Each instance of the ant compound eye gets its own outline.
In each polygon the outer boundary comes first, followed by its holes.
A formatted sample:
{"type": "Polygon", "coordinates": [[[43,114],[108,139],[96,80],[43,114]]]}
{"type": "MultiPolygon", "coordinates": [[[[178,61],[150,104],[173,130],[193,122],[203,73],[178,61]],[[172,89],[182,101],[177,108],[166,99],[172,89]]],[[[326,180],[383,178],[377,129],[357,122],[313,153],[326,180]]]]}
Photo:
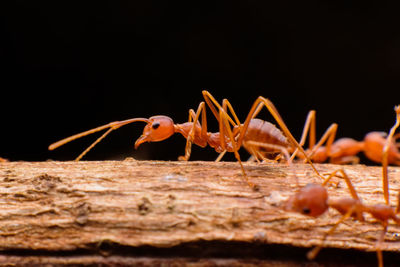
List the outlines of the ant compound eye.
{"type": "Polygon", "coordinates": [[[307,207],[306,207],[302,209],[302,213],[307,215],[310,214],[311,210],[307,207]]]}
{"type": "Polygon", "coordinates": [[[156,122],[152,124],[152,127],[155,131],[158,127],[159,129],[160,123],[159,122],[156,122]]]}

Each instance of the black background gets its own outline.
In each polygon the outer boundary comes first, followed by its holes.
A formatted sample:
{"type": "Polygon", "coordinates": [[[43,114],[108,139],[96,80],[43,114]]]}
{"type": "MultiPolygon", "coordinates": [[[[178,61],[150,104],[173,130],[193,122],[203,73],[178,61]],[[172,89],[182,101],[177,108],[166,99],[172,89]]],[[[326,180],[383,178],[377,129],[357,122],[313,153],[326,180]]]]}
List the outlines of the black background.
{"type": "MultiPolygon", "coordinates": [[[[219,100],[228,98],[243,121],[257,95],[263,95],[273,101],[295,136],[299,138],[307,112],[311,109],[317,109],[317,126],[319,136],[333,121],[339,124],[338,136],[347,136],[360,139],[371,130],[388,130],[394,122],[393,106],[400,103],[400,35],[397,7],[383,2],[373,5],[360,1],[247,1],[235,6],[231,1],[178,3],[147,1],[51,1],[4,1],[0,10],[1,20],[0,62],[1,118],[0,156],[13,160],[71,160],[94,140],[94,136],[75,141],[52,152],[46,151],[49,144],[62,138],[115,120],[164,114],[179,122],[187,120],[189,108],[196,108],[202,98],[201,91],[206,88],[219,100]]],[[[184,152],[185,140],[177,135],[161,143],[145,144],[135,152],[132,145],[142,131],[143,123],[138,123],[124,127],[112,134],[88,154],[86,159],[122,159],[128,156],[144,159],[174,160],[184,152]]],[[[205,149],[194,149],[192,159],[213,160],[217,154],[209,148],[205,149]]],[[[217,131],[215,120],[209,115],[211,131],[217,131]]],[[[270,116],[263,112],[261,118],[271,120],[270,116]]]]}

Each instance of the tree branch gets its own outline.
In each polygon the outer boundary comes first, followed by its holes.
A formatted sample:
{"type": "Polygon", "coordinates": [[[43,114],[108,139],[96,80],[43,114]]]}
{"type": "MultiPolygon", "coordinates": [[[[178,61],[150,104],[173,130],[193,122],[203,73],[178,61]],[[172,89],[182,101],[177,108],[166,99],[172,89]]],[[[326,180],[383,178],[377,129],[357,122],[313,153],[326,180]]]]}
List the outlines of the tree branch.
{"type": "MultiPolygon", "coordinates": [[[[245,168],[250,180],[259,187],[259,191],[253,191],[243,179],[239,165],[234,162],[170,162],[125,160],[121,161],[73,162],[6,162],[0,164],[0,186],[1,190],[0,217],[0,263],[9,262],[23,263],[36,257],[42,264],[44,256],[51,263],[62,265],[62,261],[82,260],[82,265],[88,261],[100,263],[106,259],[99,252],[105,251],[112,256],[107,260],[134,261],[156,261],[166,251],[178,259],[182,257],[196,257],[208,262],[196,253],[190,254],[186,246],[190,244],[203,250],[208,246],[233,246],[228,258],[243,260],[240,252],[235,252],[235,245],[257,251],[256,247],[270,246],[272,251],[298,247],[305,262],[305,247],[320,245],[323,234],[341,217],[334,211],[330,211],[319,218],[315,219],[282,210],[281,205],[297,189],[295,174],[301,185],[312,182],[319,183],[320,179],[313,172],[309,165],[296,163],[292,169],[284,164],[264,164],[246,163],[245,168]],[[182,252],[170,252],[175,248],[181,248],[182,252]],[[138,256],[146,258],[131,257],[132,253],[138,256]]],[[[382,227],[368,216],[365,223],[349,220],[339,226],[335,233],[323,242],[326,247],[367,251],[375,251],[375,244],[382,227]]],[[[344,166],[321,164],[316,167],[321,173],[329,173],[339,168],[345,168],[364,203],[384,203],[382,192],[382,169],[378,167],[367,167],[362,165],[344,166]]],[[[382,250],[396,252],[400,250],[400,227],[390,224],[382,250]]],[[[390,167],[389,172],[393,206],[400,186],[400,168],[390,167]]],[[[342,181],[338,188],[329,187],[330,198],[349,196],[346,186],[342,181]]],[[[295,260],[292,266],[298,266],[295,260]]],[[[264,248],[260,254],[266,253],[264,248]]],[[[260,255],[249,253],[255,257],[260,255]]]]}

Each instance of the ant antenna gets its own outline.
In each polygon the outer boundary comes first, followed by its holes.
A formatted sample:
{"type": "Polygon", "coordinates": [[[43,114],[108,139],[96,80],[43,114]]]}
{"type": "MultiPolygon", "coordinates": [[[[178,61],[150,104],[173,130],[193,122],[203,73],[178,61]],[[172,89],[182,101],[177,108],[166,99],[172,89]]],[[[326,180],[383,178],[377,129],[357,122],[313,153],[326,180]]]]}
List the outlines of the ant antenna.
{"type": "Polygon", "coordinates": [[[80,138],[94,133],[109,128],[104,134],[97,139],[74,160],[78,161],[85,155],[97,144],[107,136],[110,132],[130,123],[141,121],[148,123],[150,119],[142,118],[132,118],[134,119],[130,119],[122,121],[117,121],[109,123],[105,125],[101,126],[95,128],[66,138],[52,144],[48,147],[49,150],[53,150],[63,145],[72,141],[80,138]]]}

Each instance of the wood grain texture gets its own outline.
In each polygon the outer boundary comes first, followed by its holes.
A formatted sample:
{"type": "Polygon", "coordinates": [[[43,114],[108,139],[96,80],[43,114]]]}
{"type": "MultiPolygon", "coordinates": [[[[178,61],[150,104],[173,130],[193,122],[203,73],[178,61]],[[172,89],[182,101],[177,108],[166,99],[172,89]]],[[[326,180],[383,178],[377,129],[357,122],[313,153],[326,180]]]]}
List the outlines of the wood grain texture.
{"type": "MultiPolygon", "coordinates": [[[[210,242],[249,244],[288,245],[298,247],[309,247],[320,244],[322,236],[340,217],[335,211],[330,211],[316,219],[282,211],[282,204],[296,189],[296,174],[301,185],[320,181],[307,164],[296,164],[293,169],[284,164],[266,164],[246,163],[245,168],[251,181],[259,186],[259,191],[251,190],[244,181],[238,164],[234,162],[171,162],[126,160],[121,161],[65,162],[5,162],[0,164],[0,251],[39,251],[43,254],[64,251],[85,251],[111,244],[125,248],[134,247],[171,248],[187,244],[206,244],[210,242]]],[[[347,220],[324,243],[325,247],[374,251],[376,240],[381,230],[380,224],[367,215],[366,222],[347,220]]],[[[344,166],[363,201],[370,204],[384,202],[381,183],[382,169],[378,167],[367,167],[363,165],[344,166]]],[[[382,250],[396,252],[400,251],[400,227],[390,224],[382,250]]],[[[391,199],[393,206],[400,186],[400,168],[389,167],[391,199]]],[[[341,182],[338,188],[329,188],[330,198],[349,196],[345,183],[341,182]]],[[[320,164],[316,168],[322,173],[329,173],[343,166],[320,164]]],[[[5,254],[0,257],[0,263],[18,256],[5,254]]],[[[99,256],[86,256],[95,258],[99,256]]]]}

